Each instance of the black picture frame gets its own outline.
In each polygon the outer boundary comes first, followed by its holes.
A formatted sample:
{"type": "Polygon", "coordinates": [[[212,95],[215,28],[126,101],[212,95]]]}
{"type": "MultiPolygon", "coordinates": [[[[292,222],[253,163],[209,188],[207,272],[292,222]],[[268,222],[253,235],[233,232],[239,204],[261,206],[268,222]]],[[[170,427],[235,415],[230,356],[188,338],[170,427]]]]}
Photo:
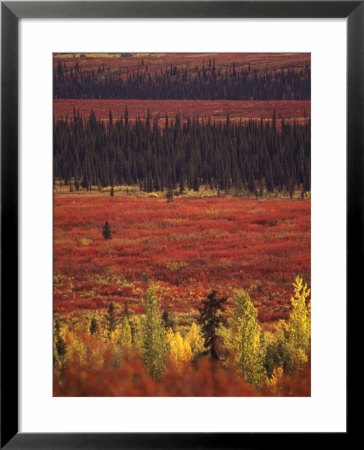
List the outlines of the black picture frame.
{"type": "MultiPolygon", "coordinates": [[[[18,449],[41,449],[176,448],[260,448],[280,442],[281,447],[290,446],[307,443],[311,433],[297,434],[285,434],[284,440],[278,433],[125,433],[66,433],[62,434],[44,433],[18,433],[18,281],[18,126],[18,22],[22,18],[245,18],[347,18],[347,278],[347,301],[355,296],[363,271],[362,245],[363,199],[364,88],[364,1],[195,1],[159,2],[155,1],[113,2],[92,1],[72,2],[17,2],[1,2],[1,210],[1,417],[1,448],[18,449]]],[[[335,433],[335,438],[338,443],[349,437],[349,410],[347,416],[347,433],[335,433]]],[[[327,434],[315,434],[315,444],[324,439],[327,445],[327,434]]],[[[347,349],[351,348],[348,340],[347,349]]]]}

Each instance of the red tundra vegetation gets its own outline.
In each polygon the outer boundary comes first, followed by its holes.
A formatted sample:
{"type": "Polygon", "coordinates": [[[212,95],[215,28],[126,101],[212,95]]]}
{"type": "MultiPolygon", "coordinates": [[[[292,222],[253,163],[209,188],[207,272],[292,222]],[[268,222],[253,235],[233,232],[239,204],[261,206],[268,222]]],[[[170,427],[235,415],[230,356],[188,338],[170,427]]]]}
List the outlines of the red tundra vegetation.
{"type": "Polygon", "coordinates": [[[135,195],[116,190],[113,194],[89,192],[56,193],[54,199],[54,364],[54,396],[310,396],[310,316],[309,289],[303,282],[310,283],[310,200],[261,199],[257,200],[237,197],[177,197],[172,201],[158,197],[156,193],[135,195]],[[228,300],[222,315],[223,325],[216,338],[220,362],[206,356],[204,334],[198,314],[213,290],[228,300]],[[250,331],[246,341],[234,338],[235,329],[243,324],[244,319],[250,331]],[[234,308],[244,308],[247,315],[235,322],[232,315],[234,308]],[[105,237],[105,222],[109,224],[109,235],[105,237]],[[148,342],[148,326],[154,329],[148,342]],[[239,341],[248,346],[243,353],[239,341]],[[292,281],[295,277],[294,293],[292,298],[292,281]]]}
{"type": "MultiPolygon", "coordinates": [[[[311,268],[311,215],[310,188],[293,182],[288,200],[286,191],[269,190],[266,197],[246,191],[246,198],[234,188],[228,191],[202,185],[191,191],[180,188],[181,195],[169,187],[167,192],[134,186],[106,186],[115,182],[105,167],[105,181],[91,187],[86,170],[94,153],[100,152],[103,162],[109,146],[91,132],[83,142],[76,144],[75,136],[60,138],[58,151],[66,141],[72,151],[61,158],[63,175],[55,176],[54,203],[54,269],[53,298],[54,320],[53,349],[54,375],[53,392],[55,396],[311,396],[310,362],[311,328],[310,278],[311,268]],[[74,155],[87,154],[81,165],[74,155]]],[[[80,116],[86,122],[91,112],[106,125],[123,117],[128,109],[128,121],[145,120],[148,115],[164,127],[167,115],[170,126],[178,113],[182,125],[195,115],[203,123],[225,123],[228,114],[230,122],[266,121],[266,152],[281,142],[281,122],[308,125],[311,113],[310,90],[310,53],[204,54],[71,54],[54,54],[54,121],[80,116]],[[250,81],[260,77],[259,89],[237,96],[234,82],[237,72],[250,81]],[[191,81],[203,79],[196,86],[202,91],[182,90],[179,97],[168,91],[169,76],[178,72],[180,89],[191,81]],[[203,90],[216,75],[226,90],[209,96],[203,90]],[[274,94],[264,91],[267,79],[274,79],[274,94]],[[151,93],[146,87],[148,79],[154,80],[151,93]],[[129,80],[134,87],[134,98],[129,99],[130,91],[129,80]],[[166,92],[158,92],[163,81],[166,92]],[[138,83],[146,90],[141,96],[138,83]],[[127,85],[122,96],[119,87],[127,85]],[[274,119],[275,127],[267,126],[274,119]]],[[[263,186],[267,179],[261,167],[257,167],[260,177],[263,186]]],[[[292,179],[303,163],[299,157],[298,169],[292,170],[292,179]]],[[[287,148],[297,155],[295,146],[288,143],[287,148]]],[[[221,160],[225,158],[225,146],[221,145],[221,160]]],[[[298,131],[293,125],[291,137],[298,131]]],[[[115,127],[100,128],[104,132],[115,127]]]]}
{"type": "Polygon", "coordinates": [[[255,200],[240,198],[178,198],[169,203],[163,198],[139,198],[127,195],[111,197],[106,195],[92,196],[56,195],[54,199],[54,312],[72,312],[85,309],[106,308],[111,297],[116,304],[128,304],[133,312],[141,312],[140,298],[150,282],[158,283],[162,307],[176,312],[187,313],[198,306],[212,288],[229,295],[235,289],[245,288],[250,294],[253,302],[258,309],[261,323],[287,318],[290,309],[291,283],[296,275],[301,274],[306,282],[310,282],[310,200],[255,200]],[[104,240],[101,229],[108,219],[112,234],[112,240],[104,240]]]}
{"type": "Polygon", "coordinates": [[[109,112],[111,111],[114,122],[124,115],[126,106],[128,110],[129,120],[133,121],[138,117],[144,120],[149,112],[151,117],[157,117],[160,126],[164,126],[166,116],[173,120],[178,112],[183,123],[189,117],[196,115],[207,123],[208,120],[225,123],[227,114],[232,122],[246,121],[252,119],[270,121],[275,110],[279,127],[280,123],[279,119],[282,118],[287,122],[305,123],[311,116],[311,100],[266,100],[248,101],[238,100],[234,101],[228,100],[151,100],[130,99],[124,100],[103,99],[99,100],[91,99],[54,99],[54,119],[73,117],[74,111],[82,117],[88,118],[92,109],[98,120],[109,121],[109,112]]]}
{"type": "Polygon", "coordinates": [[[154,380],[147,374],[140,355],[129,352],[125,352],[123,366],[116,368],[111,365],[111,350],[106,357],[105,366],[94,369],[90,369],[94,363],[90,360],[88,365],[81,365],[76,359],[61,373],[54,371],[54,395],[66,397],[79,396],[87,397],[134,396],[156,397],[161,396],[178,397],[182,396],[187,397],[226,397],[279,396],[310,397],[310,367],[307,366],[295,373],[294,377],[289,375],[284,375],[270,386],[266,384],[259,389],[249,384],[240,376],[236,372],[232,366],[223,367],[206,358],[202,358],[195,362],[184,363],[183,370],[178,369],[172,363],[168,365],[167,370],[159,380],[154,380]]]}

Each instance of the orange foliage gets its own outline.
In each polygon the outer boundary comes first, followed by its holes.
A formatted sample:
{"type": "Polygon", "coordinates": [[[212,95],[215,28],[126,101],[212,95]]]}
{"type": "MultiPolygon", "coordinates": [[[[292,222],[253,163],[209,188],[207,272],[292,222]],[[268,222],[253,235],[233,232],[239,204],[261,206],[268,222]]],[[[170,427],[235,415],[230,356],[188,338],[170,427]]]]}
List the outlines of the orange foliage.
{"type": "Polygon", "coordinates": [[[273,386],[269,386],[265,385],[261,390],[261,395],[265,396],[290,397],[311,397],[311,367],[309,363],[300,370],[296,371],[294,375],[288,375],[284,374],[277,382],[277,384],[273,386]]]}
{"type": "Polygon", "coordinates": [[[122,308],[127,300],[132,313],[143,313],[140,301],[149,283],[156,282],[162,306],[172,312],[188,312],[200,305],[212,287],[230,296],[235,288],[248,290],[254,304],[258,308],[260,321],[269,321],[287,318],[290,311],[291,280],[299,273],[310,285],[310,201],[282,200],[253,200],[241,198],[175,198],[174,202],[168,203],[163,198],[138,198],[126,195],[120,196],[116,191],[115,198],[104,195],[87,196],[83,194],[55,195],[54,202],[54,312],[68,313],[82,309],[105,309],[111,299],[122,308]],[[101,232],[105,220],[109,220],[113,238],[110,242],[103,239],[101,232]]]}
{"type": "Polygon", "coordinates": [[[236,374],[216,365],[206,358],[202,358],[195,364],[185,363],[181,372],[172,362],[166,372],[158,381],[154,381],[147,373],[138,353],[124,355],[124,361],[121,367],[112,367],[110,353],[103,367],[92,367],[88,365],[81,365],[75,358],[62,373],[54,372],[54,396],[175,396],[252,396],[257,394],[254,388],[246,383],[243,379],[236,374]]]}
{"type": "Polygon", "coordinates": [[[112,367],[110,350],[106,356],[104,366],[93,367],[92,362],[82,365],[75,357],[62,373],[54,371],[54,396],[94,396],[98,397],[117,396],[167,396],[171,397],[188,396],[241,396],[245,397],[254,396],[310,396],[310,370],[309,365],[293,376],[283,375],[275,386],[268,386],[258,389],[246,383],[233,366],[222,367],[205,357],[199,359],[195,362],[184,363],[182,372],[173,362],[169,365],[165,374],[155,382],[147,373],[137,351],[125,352],[123,364],[119,367],[112,367]]]}

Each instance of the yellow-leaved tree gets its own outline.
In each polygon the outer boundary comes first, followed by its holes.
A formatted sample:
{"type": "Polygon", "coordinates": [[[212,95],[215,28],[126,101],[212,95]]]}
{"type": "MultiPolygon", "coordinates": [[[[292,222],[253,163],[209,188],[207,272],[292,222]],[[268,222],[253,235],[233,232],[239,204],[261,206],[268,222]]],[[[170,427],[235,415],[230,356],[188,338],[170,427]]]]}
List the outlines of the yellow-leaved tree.
{"type": "Polygon", "coordinates": [[[142,304],[145,310],[145,320],[143,330],[142,352],[145,365],[149,374],[155,379],[159,377],[165,370],[166,344],[165,330],[164,323],[161,317],[160,310],[160,305],[156,293],[154,285],[152,285],[146,292],[142,304]]]}
{"type": "Polygon", "coordinates": [[[311,332],[311,308],[309,296],[311,290],[307,288],[307,284],[303,284],[303,280],[301,277],[297,276],[293,284],[294,290],[294,295],[291,299],[293,309],[290,315],[288,329],[290,334],[290,338],[295,348],[301,350],[306,354],[308,351],[310,346],[311,332]]]}
{"type": "Polygon", "coordinates": [[[167,341],[169,345],[171,356],[174,362],[178,366],[182,366],[184,362],[186,362],[190,360],[192,356],[192,352],[189,340],[186,338],[184,339],[179,332],[175,333],[169,328],[166,334],[167,341]]]}
{"type": "Polygon", "coordinates": [[[298,368],[308,361],[308,353],[310,348],[311,332],[311,309],[309,296],[310,291],[301,277],[296,277],[293,284],[295,296],[291,297],[292,311],[287,322],[282,320],[277,324],[274,339],[267,342],[266,351],[266,359],[265,364],[267,372],[269,378],[273,376],[274,369],[282,367],[286,373],[292,373],[298,368]]]}
{"type": "Polygon", "coordinates": [[[131,328],[132,344],[135,347],[140,348],[142,347],[143,339],[143,333],[145,317],[146,316],[142,315],[134,314],[129,317],[129,323],[131,328]]]}
{"type": "Polygon", "coordinates": [[[201,327],[193,321],[191,327],[186,337],[186,339],[189,343],[191,348],[192,353],[192,357],[195,357],[204,352],[204,341],[203,337],[201,333],[201,327]]]}
{"type": "Polygon", "coordinates": [[[129,319],[125,316],[121,323],[119,338],[121,346],[130,347],[132,346],[132,333],[130,324],[129,319]]]}
{"type": "Polygon", "coordinates": [[[248,293],[242,290],[235,291],[234,303],[235,301],[235,309],[229,309],[231,316],[228,327],[224,333],[225,343],[229,351],[235,355],[235,362],[239,370],[247,382],[258,386],[266,377],[266,373],[264,365],[264,359],[265,353],[262,341],[262,331],[257,321],[257,311],[252,302],[248,293]]]}

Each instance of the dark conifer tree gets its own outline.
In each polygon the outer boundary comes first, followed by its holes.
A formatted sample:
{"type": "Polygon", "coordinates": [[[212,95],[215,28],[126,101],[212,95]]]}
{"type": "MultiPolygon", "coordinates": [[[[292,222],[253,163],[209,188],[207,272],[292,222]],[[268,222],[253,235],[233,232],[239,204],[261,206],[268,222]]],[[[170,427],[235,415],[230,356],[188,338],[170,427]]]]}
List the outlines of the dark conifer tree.
{"type": "Polygon", "coordinates": [[[61,334],[61,325],[59,319],[56,319],[54,329],[54,334],[55,350],[56,354],[54,355],[54,359],[57,360],[59,369],[61,370],[64,368],[64,364],[65,358],[67,351],[67,347],[65,342],[61,334]]]}
{"type": "Polygon", "coordinates": [[[124,306],[124,319],[125,317],[129,319],[130,315],[129,311],[128,300],[126,300],[124,306]]]}
{"type": "Polygon", "coordinates": [[[110,227],[108,223],[108,221],[106,221],[104,225],[102,230],[102,234],[105,240],[109,240],[112,239],[112,235],[110,227]]]}
{"type": "Polygon", "coordinates": [[[163,311],[162,315],[162,319],[164,323],[165,328],[168,329],[174,329],[174,323],[169,314],[166,308],[163,311]]]}
{"type": "Polygon", "coordinates": [[[110,301],[107,312],[105,315],[106,327],[110,338],[111,333],[115,330],[117,324],[117,320],[115,316],[115,307],[112,301],[110,301]]]}
{"type": "Polygon", "coordinates": [[[91,320],[90,325],[90,334],[96,334],[98,328],[98,324],[97,319],[93,317],[91,320]]]}
{"type": "Polygon", "coordinates": [[[217,333],[220,326],[223,322],[222,312],[224,304],[227,300],[227,297],[217,297],[217,293],[214,289],[208,296],[207,300],[203,301],[203,306],[198,308],[200,313],[200,316],[198,322],[201,326],[202,334],[204,338],[204,346],[206,350],[206,354],[208,354],[211,359],[216,361],[221,359],[220,348],[220,338],[217,333]]]}

